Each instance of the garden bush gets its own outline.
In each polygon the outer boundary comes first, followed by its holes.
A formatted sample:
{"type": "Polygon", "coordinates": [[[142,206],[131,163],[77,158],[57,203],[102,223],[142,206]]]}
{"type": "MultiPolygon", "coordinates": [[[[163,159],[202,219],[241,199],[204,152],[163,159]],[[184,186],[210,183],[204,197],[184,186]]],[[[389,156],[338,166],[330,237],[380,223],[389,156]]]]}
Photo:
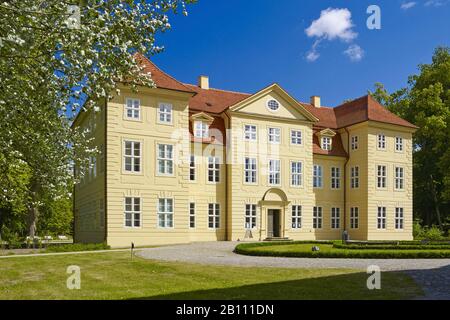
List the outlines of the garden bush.
{"type": "Polygon", "coordinates": [[[89,251],[102,250],[106,250],[110,249],[110,245],[109,247],[106,243],[88,244],[85,244],[78,243],[74,244],[65,244],[61,245],[55,244],[49,244],[47,248],[46,247],[45,252],[68,252],[89,251]]]}

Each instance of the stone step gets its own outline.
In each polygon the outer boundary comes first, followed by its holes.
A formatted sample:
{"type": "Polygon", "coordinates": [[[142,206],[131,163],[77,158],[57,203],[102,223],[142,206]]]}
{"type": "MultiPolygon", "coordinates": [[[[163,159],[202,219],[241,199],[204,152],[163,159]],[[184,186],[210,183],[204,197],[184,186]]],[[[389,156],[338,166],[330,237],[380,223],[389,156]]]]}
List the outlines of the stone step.
{"type": "Polygon", "coordinates": [[[286,237],[267,237],[269,238],[265,238],[263,241],[284,242],[288,242],[293,241],[293,240],[286,237]]]}

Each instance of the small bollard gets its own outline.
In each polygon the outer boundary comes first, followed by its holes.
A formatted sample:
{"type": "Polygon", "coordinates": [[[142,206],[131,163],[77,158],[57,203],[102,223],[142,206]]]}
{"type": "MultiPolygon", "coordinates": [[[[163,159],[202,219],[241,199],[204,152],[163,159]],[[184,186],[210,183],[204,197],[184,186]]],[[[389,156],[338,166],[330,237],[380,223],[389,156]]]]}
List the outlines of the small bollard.
{"type": "Polygon", "coordinates": [[[134,242],[132,242],[131,245],[131,260],[133,260],[133,254],[134,246],[134,242]]]}

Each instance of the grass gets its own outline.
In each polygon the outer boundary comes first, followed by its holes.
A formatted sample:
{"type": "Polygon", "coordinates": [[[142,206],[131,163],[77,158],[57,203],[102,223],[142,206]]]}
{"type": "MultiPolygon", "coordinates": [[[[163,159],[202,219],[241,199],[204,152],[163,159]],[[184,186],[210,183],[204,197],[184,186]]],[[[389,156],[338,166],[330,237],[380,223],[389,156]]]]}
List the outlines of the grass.
{"type": "Polygon", "coordinates": [[[90,253],[79,255],[29,257],[0,259],[0,299],[175,299],[203,299],[207,300],[224,299],[250,299],[254,300],[275,299],[403,299],[412,298],[422,294],[421,290],[409,276],[399,272],[386,272],[382,274],[382,290],[368,290],[366,286],[368,275],[358,270],[340,269],[292,269],[214,266],[180,263],[170,263],[145,260],[137,257],[131,261],[129,252],[109,252],[107,253],[90,253]],[[78,265],[81,270],[81,290],[70,290],[66,288],[67,275],[66,270],[69,265],[78,265]]]}
{"type": "Polygon", "coordinates": [[[241,244],[236,247],[235,252],[240,254],[258,256],[298,257],[319,258],[396,258],[400,259],[409,258],[450,258],[450,246],[446,249],[413,249],[409,247],[406,249],[400,249],[396,246],[393,246],[392,249],[369,248],[367,247],[359,249],[353,248],[343,248],[343,246],[334,247],[332,242],[320,243],[315,242],[307,243],[303,242],[281,243],[251,243],[241,244]],[[317,246],[321,250],[314,252],[312,251],[312,246],[317,246]]]}

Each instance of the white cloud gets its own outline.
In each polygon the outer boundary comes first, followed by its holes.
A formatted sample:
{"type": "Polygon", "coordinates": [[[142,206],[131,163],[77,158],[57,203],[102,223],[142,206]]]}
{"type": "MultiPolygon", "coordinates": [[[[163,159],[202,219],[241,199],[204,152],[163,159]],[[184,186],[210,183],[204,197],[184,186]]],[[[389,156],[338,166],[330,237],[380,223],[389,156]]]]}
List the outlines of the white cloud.
{"type": "Polygon", "coordinates": [[[320,56],[320,55],[317,51],[317,47],[320,43],[320,40],[316,40],[311,49],[308,53],[307,52],[306,58],[309,62],[313,62],[317,60],[320,56]]]}
{"type": "Polygon", "coordinates": [[[322,11],[319,19],[313,21],[312,23],[305,31],[308,37],[316,37],[321,39],[332,40],[337,38],[349,42],[357,37],[357,33],[352,30],[354,26],[351,19],[351,13],[347,8],[341,9],[337,9],[329,8],[322,11]]]}
{"type": "Polygon", "coordinates": [[[450,0],[427,0],[424,5],[428,7],[432,6],[434,7],[438,7],[446,5],[449,1],[450,0]]]}
{"type": "Polygon", "coordinates": [[[361,61],[364,56],[365,52],[364,51],[359,45],[353,44],[349,46],[347,50],[343,51],[345,52],[343,53],[349,57],[351,61],[356,62],[361,61]]]}
{"type": "Polygon", "coordinates": [[[412,1],[410,2],[405,2],[401,4],[401,9],[406,10],[407,10],[413,7],[418,3],[413,1],[412,1]]]}

